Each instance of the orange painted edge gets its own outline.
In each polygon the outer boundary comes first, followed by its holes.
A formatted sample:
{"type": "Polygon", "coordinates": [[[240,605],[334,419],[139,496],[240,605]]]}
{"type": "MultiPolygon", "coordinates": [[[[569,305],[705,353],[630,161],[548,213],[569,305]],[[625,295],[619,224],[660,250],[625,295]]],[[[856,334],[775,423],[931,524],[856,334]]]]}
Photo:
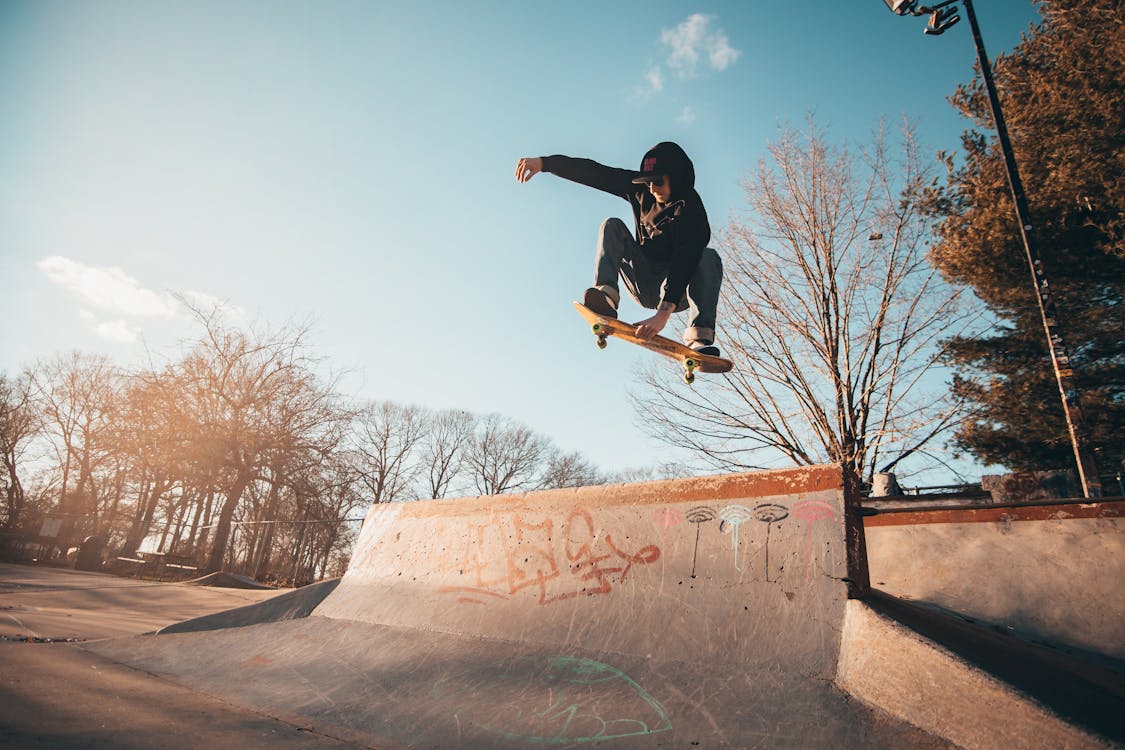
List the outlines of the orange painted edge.
{"type": "Polygon", "coordinates": [[[990,523],[1010,521],[1030,521],[1115,518],[1125,516],[1125,501],[1111,501],[1103,503],[1093,503],[966,509],[936,510],[888,513],[864,517],[865,528],[943,523],[990,523]]]}
{"type": "Polygon", "coordinates": [[[683,478],[650,482],[590,486],[516,494],[419,501],[401,504],[401,517],[455,517],[491,511],[513,511],[533,508],[572,507],[581,505],[595,507],[674,504],[697,501],[703,502],[798,494],[834,490],[843,492],[843,473],[840,466],[829,464],[778,470],[683,478]]]}

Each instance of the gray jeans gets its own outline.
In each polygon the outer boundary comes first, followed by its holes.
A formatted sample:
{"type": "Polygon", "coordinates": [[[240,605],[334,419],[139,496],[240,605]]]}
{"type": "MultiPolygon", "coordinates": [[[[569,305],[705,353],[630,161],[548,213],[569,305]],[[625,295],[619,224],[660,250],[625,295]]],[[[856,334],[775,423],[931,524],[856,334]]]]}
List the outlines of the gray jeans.
{"type": "MultiPolygon", "coordinates": [[[[617,218],[608,218],[600,226],[596,257],[594,286],[609,295],[615,306],[619,306],[618,278],[622,279],[629,295],[644,308],[656,309],[662,299],[667,282],[668,266],[653,263],[646,257],[624,222],[617,218]]],[[[688,346],[696,341],[706,344],[714,343],[718,301],[723,272],[721,258],[713,248],[706,248],[697,267],[688,284],[685,299],[679,301],[676,312],[689,310],[690,322],[682,337],[688,346]]]]}

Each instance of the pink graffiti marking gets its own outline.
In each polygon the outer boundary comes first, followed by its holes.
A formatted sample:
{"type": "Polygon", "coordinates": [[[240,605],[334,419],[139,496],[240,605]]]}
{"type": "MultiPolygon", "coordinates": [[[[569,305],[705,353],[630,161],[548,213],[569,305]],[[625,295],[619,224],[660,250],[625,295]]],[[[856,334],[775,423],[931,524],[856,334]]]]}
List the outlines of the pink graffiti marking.
{"type": "MultiPolygon", "coordinates": [[[[667,549],[667,544],[668,530],[673,527],[683,522],[684,518],[679,512],[671,508],[664,507],[653,512],[654,521],[658,527],[662,529],[662,540],[661,549],[667,549]]],[[[664,562],[662,559],[662,572],[664,569],[664,562]]]]}
{"type": "Polygon", "coordinates": [[[665,531],[683,522],[683,516],[676,510],[669,508],[662,508],[655,511],[653,514],[656,525],[665,531]]]}
{"type": "Polygon", "coordinates": [[[812,573],[813,565],[812,530],[815,523],[826,521],[834,521],[836,517],[835,509],[831,504],[818,500],[804,500],[793,504],[793,516],[806,524],[806,580],[809,585],[813,583],[812,573]]]}

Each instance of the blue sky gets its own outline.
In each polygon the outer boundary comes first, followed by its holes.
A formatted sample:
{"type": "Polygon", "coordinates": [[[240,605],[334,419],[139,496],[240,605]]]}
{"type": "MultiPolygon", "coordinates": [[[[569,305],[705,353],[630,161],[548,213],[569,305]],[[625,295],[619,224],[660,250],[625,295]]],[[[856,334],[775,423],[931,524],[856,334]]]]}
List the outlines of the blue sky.
{"type": "MultiPolygon", "coordinates": [[[[936,38],[923,36],[924,19],[897,18],[878,0],[685,4],[681,2],[221,2],[0,0],[0,314],[0,368],[11,373],[39,358],[74,349],[104,353],[125,365],[141,365],[148,350],[169,356],[193,329],[172,294],[225,301],[259,324],[310,321],[315,352],[346,375],[343,384],[355,396],[507,414],[608,470],[635,467],[677,458],[638,429],[627,395],[635,370],[650,354],[621,344],[599,353],[570,304],[590,282],[596,229],[605,216],[625,216],[626,203],[543,174],[524,186],[512,178],[517,158],[562,152],[634,169],[645,149],[662,139],[680,142],[695,161],[699,191],[717,230],[742,206],[741,177],[756,166],[780,124],[800,124],[810,112],[836,141],[864,141],[882,118],[912,117],[929,152],[956,148],[964,124],[944,99],[971,76],[974,54],[967,22],[936,38]]],[[[1010,49],[1038,15],[1028,0],[1000,0],[976,9],[990,55],[1010,49]]]]}

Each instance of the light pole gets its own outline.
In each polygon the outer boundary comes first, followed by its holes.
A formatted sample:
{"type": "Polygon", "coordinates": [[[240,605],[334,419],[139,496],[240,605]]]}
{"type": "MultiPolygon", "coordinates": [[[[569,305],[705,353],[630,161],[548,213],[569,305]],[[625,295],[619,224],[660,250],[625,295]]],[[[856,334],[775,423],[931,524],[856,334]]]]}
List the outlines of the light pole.
{"type": "Polygon", "coordinates": [[[988,60],[971,0],[946,0],[930,6],[918,6],[916,0],[883,0],[889,9],[899,15],[930,16],[925,34],[939,35],[958,22],[957,3],[962,3],[970,25],[979,65],[984,80],[1014,202],[1021,236],[1029,264],[1054,370],[1059,389],[1084,497],[1102,497],[1102,488],[1093,454],[1088,444],[1088,434],[1080,403],[1080,392],[1075,382],[1071,361],[1059,326],[1056,308],[1034,239],[1030,213],[988,60]]]}

